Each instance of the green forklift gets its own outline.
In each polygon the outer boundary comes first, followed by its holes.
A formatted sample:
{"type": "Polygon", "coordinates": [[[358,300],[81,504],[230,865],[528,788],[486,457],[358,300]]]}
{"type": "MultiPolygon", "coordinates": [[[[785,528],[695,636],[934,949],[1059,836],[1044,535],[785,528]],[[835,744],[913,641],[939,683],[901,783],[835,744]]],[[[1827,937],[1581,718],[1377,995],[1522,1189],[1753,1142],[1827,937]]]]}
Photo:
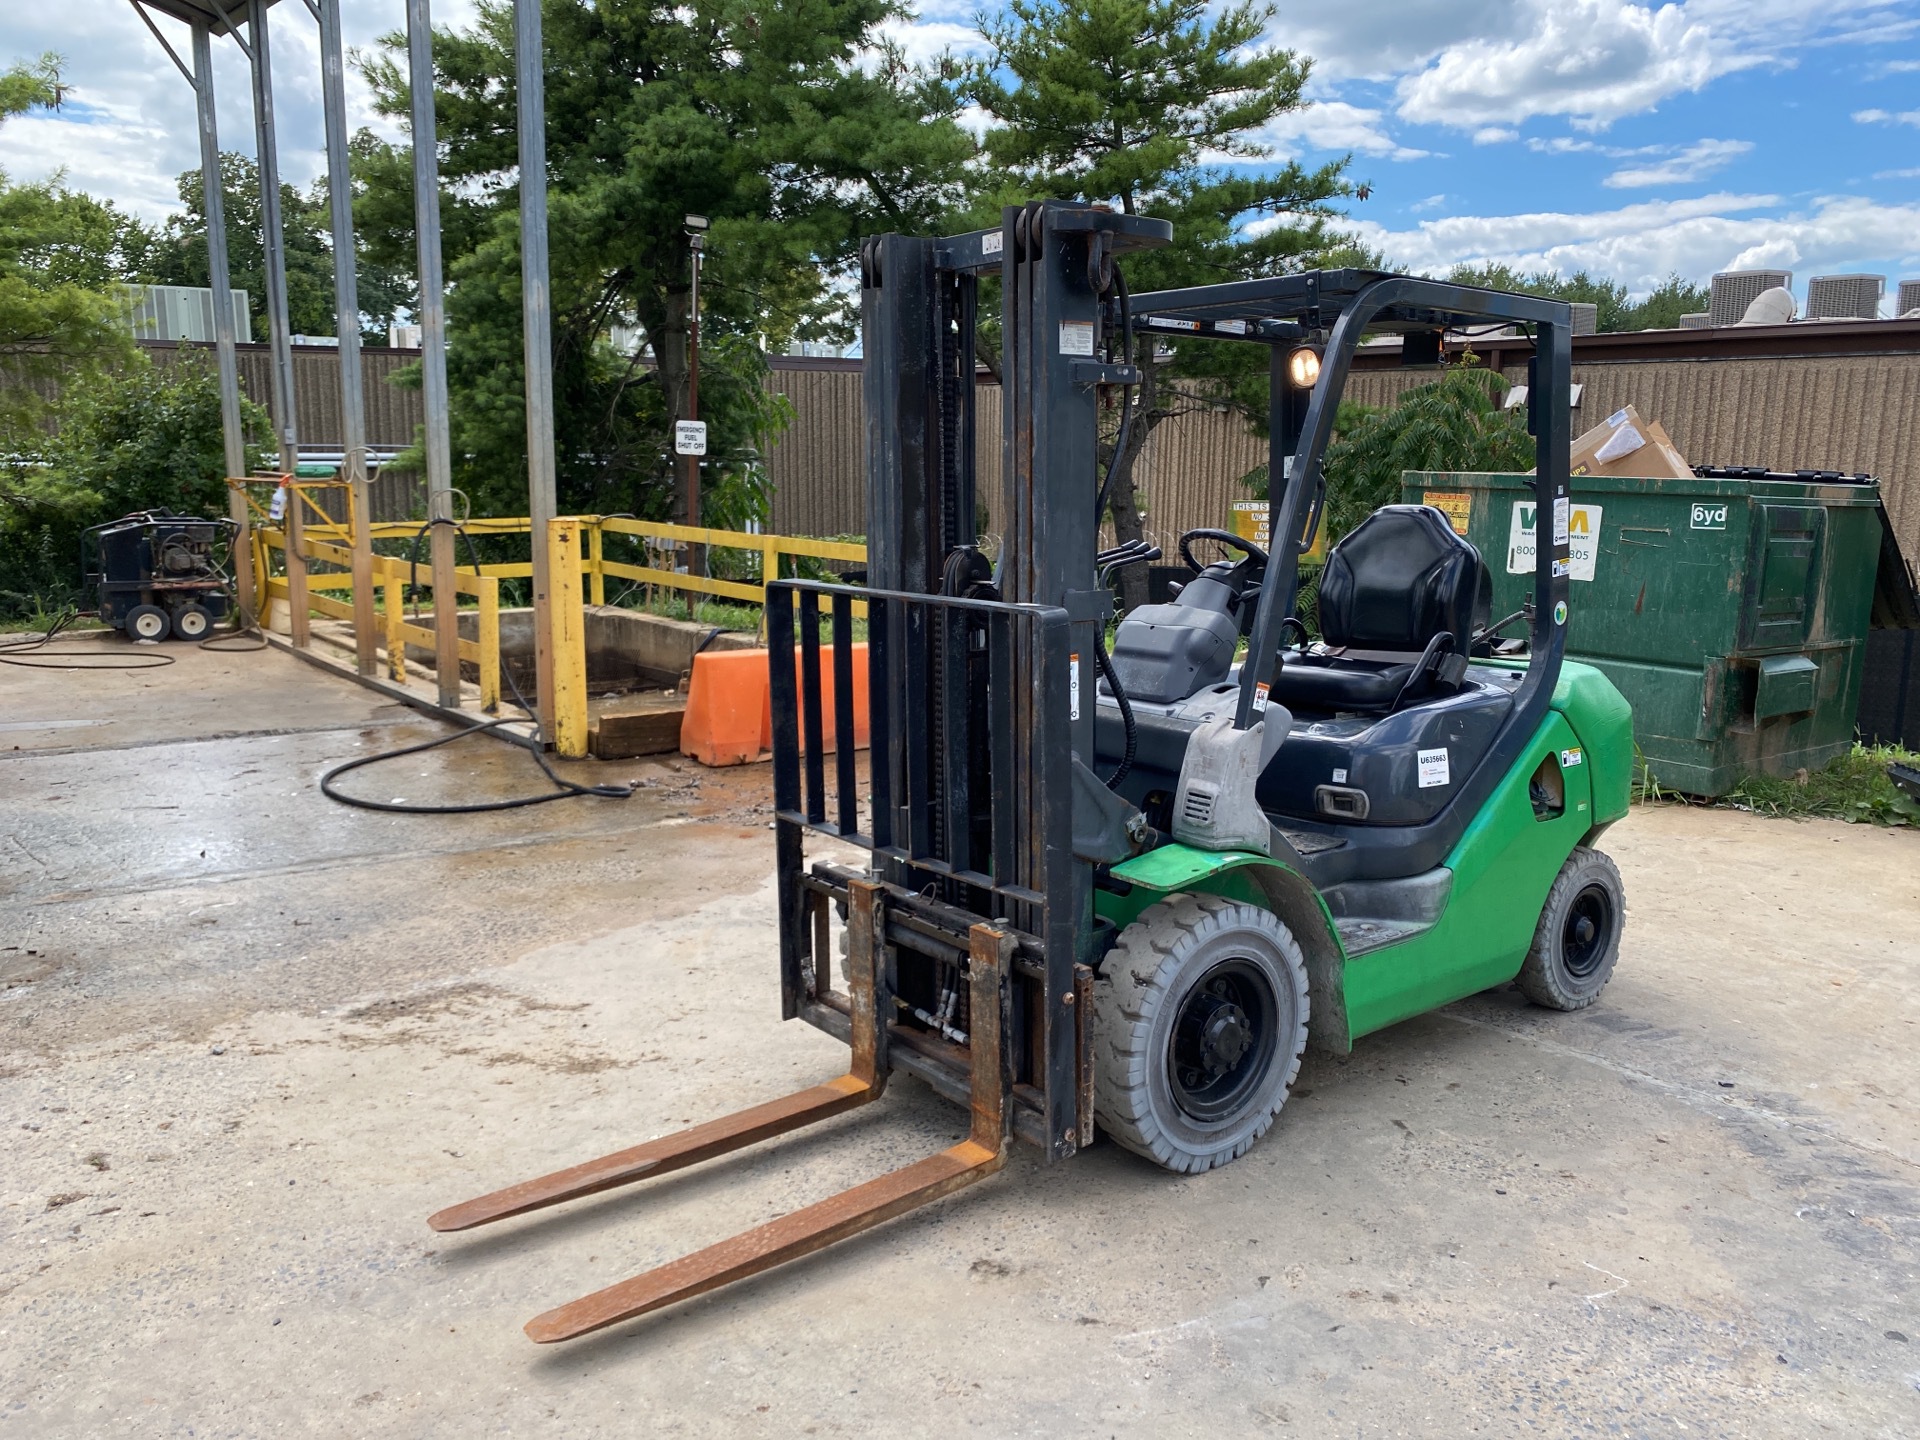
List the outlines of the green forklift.
{"type": "Polygon", "coordinates": [[[782,1008],[849,1043],[849,1071],[832,1081],[440,1211],[434,1229],[462,1231],[669,1172],[871,1103],[903,1071],[969,1111],[968,1137],[934,1156],[538,1316],[526,1328],[541,1343],[587,1334],[795,1259],[994,1174],[1016,1139],[1061,1162],[1103,1135],[1168,1171],[1202,1173],[1237,1159],[1275,1124],[1309,1044],[1335,1055],[1400,1020],[1510,982],[1537,1004],[1566,1011],[1592,1004],[1614,970],[1625,914],[1620,875],[1596,842],[1628,809],[1633,753],[1629,706],[1598,671],[1567,661],[1570,309],[1562,302],[1349,268],[1130,296],[1123,257],[1170,240],[1167,222],[1074,203],[1039,202],[1006,210],[1000,227],[947,237],[877,236],[860,251],[870,566],[855,584],[776,580],[767,590],[782,1008]],[[1405,355],[1438,359],[1447,329],[1490,322],[1525,327],[1535,339],[1526,420],[1538,448],[1532,487],[1545,525],[1529,604],[1496,623],[1486,562],[1438,508],[1386,505],[1329,549],[1316,589],[1317,634],[1297,617],[1300,557],[1313,545],[1324,501],[1321,460],[1362,337],[1401,335],[1405,355]],[[1267,348],[1271,407],[1269,548],[1217,529],[1179,537],[1189,577],[1171,598],[1113,619],[1114,574],[1161,557],[1152,545],[1099,546],[1108,479],[1098,462],[1102,405],[1115,406],[1124,447],[1142,333],[1267,348]],[[1002,346],[1000,466],[990,489],[977,484],[976,335],[986,303],[997,303],[1002,346]],[[856,753],[855,706],[864,691],[872,742],[867,764],[856,753]]]}

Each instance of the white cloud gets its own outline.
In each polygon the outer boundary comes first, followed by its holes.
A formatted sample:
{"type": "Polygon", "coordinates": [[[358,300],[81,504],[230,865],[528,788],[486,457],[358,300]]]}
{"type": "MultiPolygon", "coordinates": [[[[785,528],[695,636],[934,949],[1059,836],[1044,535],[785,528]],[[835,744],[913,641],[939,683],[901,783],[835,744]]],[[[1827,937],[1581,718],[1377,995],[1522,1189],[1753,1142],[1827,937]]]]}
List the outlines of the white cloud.
{"type": "Polygon", "coordinates": [[[1328,151],[1349,151],[1401,161],[1427,158],[1432,152],[1402,145],[1387,133],[1382,112],[1335,100],[1319,100],[1308,107],[1279,116],[1250,138],[1282,154],[1290,154],[1302,146],[1328,151]]]}
{"type": "MultiPolygon", "coordinates": [[[[116,201],[149,221],[178,208],[174,177],[199,163],[193,92],[125,0],[61,0],[61,4],[8,4],[1,62],[54,49],[64,55],[73,104],[59,112],[22,115],[5,122],[3,165],[15,181],[37,180],[63,170],[70,185],[116,201]]],[[[269,10],[281,178],[302,188],[325,169],[317,27],[303,4],[281,4],[269,10]]],[[[222,149],[254,153],[254,133],[246,63],[232,40],[215,39],[213,53],[222,149]]],[[[341,0],[343,34],[348,47],[370,47],[380,35],[403,26],[402,8],[388,0],[341,0]]],[[[348,125],[394,134],[394,126],[372,114],[368,91],[348,64],[348,125]]],[[[475,13],[472,0],[437,0],[433,17],[440,28],[469,23],[475,13]]],[[[160,18],[155,22],[190,64],[190,40],[185,27],[160,18]]]]}
{"type": "Polygon", "coordinates": [[[1482,146],[1509,142],[1519,138],[1519,132],[1515,129],[1498,126],[1486,126],[1473,131],[1472,140],[1476,146],[1482,146]]]}
{"type": "Polygon", "coordinates": [[[1440,208],[1445,204],[1448,198],[1446,194],[1434,194],[1412,203],[1407,207],[1410,212],[1419,213],[1440,208]]]}
{"type": "Polygon", "coordinates": [[[1700,89],[1717,76],[1763,62],[1716,46],[1709,28],[1690,19],[1684,8],[1669,4],[1656,11],[1612,0],[1565,0],[1535,10],[1536,28],[1518,40],[1471,40],[1448,47],[1427,66],[1398,82],[1399,114],[1410,120],[1461,126],[1512,124],[1540,114],[1566,114],[1581,128],[1601,129],[1620,117],[1647,110],[1673,94],[1700,89]]]}
{"type": "Polygon", "coordinates": [[[1754,148],[1751,141],[1704,139],[1682,149],[1666,158],[1640,167],[1622,168],[1601,181],[1608,188],[1639,188],[1690,183],[1713,173],[1754,148]]]}
{"type": "Polygon", "coordinates": [[[1329,83],[1358,79],[1395,82],[1400,118],[1476,131],[1515,126],[1534,116],[1565,115],[1580,129],[1596,130],[1733,72],[1758,66],[1791,67],[1796,49],[1817,45],[1887,43],[1920,26],[1920,22],[1890,18],[1888,0],[1825,0],[1817,7],[1800,0],[1692,0],[1642,4],[1627,0],[1458,0],[1409,6],[1402,0],[1350,0],[1334,6],[1311,0],[1284,0],[1272,35],[1316,59],[1318,77],[1329,83]]]}
{"type": "Polygon", "coordinates": [[[878,27],[881,34],[895,43],[910,63],[920,66],[936,61],[949,52],[958,57],[982,56],[989,50],[985,39],[973,25],[951,21],[890,20],[878,27]]]}
{"type": "Polygon", "coordinates": [[[1875,108],[1856,112],[1851,116],[1856,122],[1866,124],[1899,124],[1920,127],[1920,109],[1897,113],[1875,108]]]}
{"type": "Polygon", "coordinates": [[[1594,213],[1541,212],[1499,216],[1449,216],[1397,231],[1373,221],[1355,226],[1358,239],[1385,252],[1395,264],[1417,271],[1441,272],[1455,264],[1497,262],[1523,270],[1586,271],[1614,279],[1642,294],[1673,272],[1700,282],[1719,270],[1770,264],[1836,274],[1870,260],[1895,260],[1904,267],[1920,266],[1920,205],[1885,205],[1857,197],[1825,197],[1808,210],[1782,213],[1780,197],[1760,194],[1715,194],[1686,200],[1645,202],[1594,213]]]}
{"type": "Polygon", "coordinates": [[[1881,180],[1888,179],[1911,179],[1920,178],[1920,167],[1912,167],[1875,172],[1872,178],[1881,180]]]}

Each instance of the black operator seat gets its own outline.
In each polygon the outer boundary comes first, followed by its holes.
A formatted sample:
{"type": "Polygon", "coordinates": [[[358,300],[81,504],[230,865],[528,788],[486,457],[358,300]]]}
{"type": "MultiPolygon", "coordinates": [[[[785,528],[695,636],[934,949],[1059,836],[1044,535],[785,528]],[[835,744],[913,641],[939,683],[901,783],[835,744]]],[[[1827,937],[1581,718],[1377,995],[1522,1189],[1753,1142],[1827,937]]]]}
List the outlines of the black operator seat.
{"type": "Polygon", "coordinates": [[[1271,694],[1290,709],[1326,713],[1380,713],[1461,685],[1474,636],[1491,618],[1491,577],[1476,548],[1452,529],[1443,513],[1427,505],[1383,506],[1332,548],[1322,572],[1317,603],[1323,645],[1286,651],[1271,694]]]}

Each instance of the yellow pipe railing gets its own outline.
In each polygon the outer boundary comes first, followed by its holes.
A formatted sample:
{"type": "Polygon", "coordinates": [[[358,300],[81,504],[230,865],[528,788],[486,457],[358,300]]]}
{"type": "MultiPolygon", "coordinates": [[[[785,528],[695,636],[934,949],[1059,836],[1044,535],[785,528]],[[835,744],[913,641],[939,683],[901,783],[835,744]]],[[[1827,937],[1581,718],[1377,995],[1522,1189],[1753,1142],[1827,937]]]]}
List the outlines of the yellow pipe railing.
{"type": "MultiPolygon", "coordinates": [[[[555,748],[563,755],[585,755],[587,729],[581,602],[605,605],[607,576],[684,593],[752,604],[764,604],[766,581],[788,577],[790,559],[807,558],[857,564],[867,559],[864,543],[729,531],[613,517],[585,516],[556,519],[547,539],[554,578],[552,617],[556,654],[579,654],[581,673],[556,682],[555,748]],[[718,579],[652,563],[636,565],[606,557],[607,533],[641,539],[653,551],[679,550],[694,545],[758,555],[759,580],[718,579]]],[[[352,524],[333,521],[304,492],[307,482],[292,481],[298,526],[276,519],[248,493],[256,519],[249,533],[262,611],[275,598],[293,607],[301,595],[307,611],[353,621],[352,524]],[[340,568],[333,571],[311,571],[313,562],[340,568]]],[[[458,640],[458,659],[477,666],[481,708],[496,712],[500,701],[499,588],[501,579],[531,578],[532,561],[455,565],[455,605],[463,595],[477,601],[476,638],[458,640]]],[[[435,650],[436,632],[405,617],[405,589],[410,585],[430,585],[430,566],[376,553],[372,557],[372,580],[380,596],[388,673],[395,682],[405,682],[407,645],[435,650]]],[[[492,517],[461,522],[470,537],[526,534],[532,543],[531,521],[523,517],[492,517]]],[[[377,522],[365,526],[369,539],[415,539],[422,531],[421,522],[377,522]]]]}

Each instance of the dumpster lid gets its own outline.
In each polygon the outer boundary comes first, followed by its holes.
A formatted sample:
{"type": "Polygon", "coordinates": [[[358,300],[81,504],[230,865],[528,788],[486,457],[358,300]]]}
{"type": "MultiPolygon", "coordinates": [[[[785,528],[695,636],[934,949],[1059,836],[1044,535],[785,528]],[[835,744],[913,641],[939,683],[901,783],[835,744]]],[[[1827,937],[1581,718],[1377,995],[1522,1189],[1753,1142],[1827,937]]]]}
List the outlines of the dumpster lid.
{"type": "Polygon", "coordinates": [[[1884,506],[1874,506],[1881,523],[1879,558],[1870,621],[1871,628],[1920,630],[1920,597],[1911,563],[1903,555],[1899,540],[1884,506]]]}
{"type": "Polygon", "coordinates": [[[1698,478],[1755,481],[1782,481],[1806,484],[1835,485],[1864,485],[1876,483],[1870,474],[1808,469],[1793,471],[1780,471],[1761,466],[1715,465],[1694,465],[1693,472],[1698,478]]]}

